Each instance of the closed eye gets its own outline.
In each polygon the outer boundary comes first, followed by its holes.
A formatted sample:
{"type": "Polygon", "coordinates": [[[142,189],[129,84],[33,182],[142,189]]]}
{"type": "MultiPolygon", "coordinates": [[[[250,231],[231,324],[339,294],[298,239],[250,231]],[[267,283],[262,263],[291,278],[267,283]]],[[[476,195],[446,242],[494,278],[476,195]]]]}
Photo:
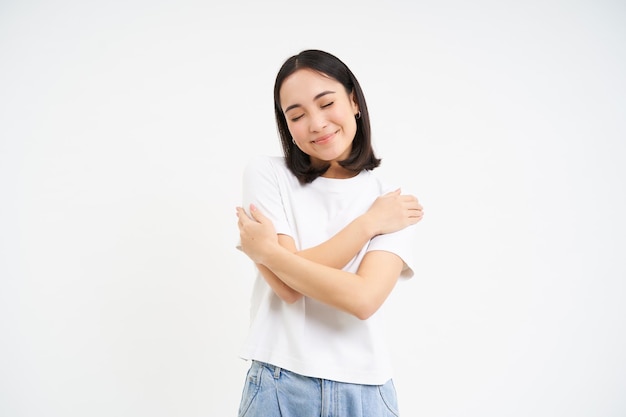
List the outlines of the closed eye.
{"type": "Polygon", "coordinates": [[[330,102],[330,103],[325,104],[320,107],[325,108],[329,107],[334,104],[334,102],[330,102]]]}
{"type": "Polygon", "coordinates": [[[292,118],[291,119],[292,122],[295,122],[301,119],[304,115],[303,114],[292,118]]]}

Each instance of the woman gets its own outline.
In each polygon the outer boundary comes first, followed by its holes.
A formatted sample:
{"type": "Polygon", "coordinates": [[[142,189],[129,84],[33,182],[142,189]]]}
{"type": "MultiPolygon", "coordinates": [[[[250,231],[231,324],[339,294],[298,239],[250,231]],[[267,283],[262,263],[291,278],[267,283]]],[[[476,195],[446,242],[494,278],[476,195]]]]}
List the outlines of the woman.
{"type": "Polygon", "coordinates": [[[412,277],[414,226],[423,216],[422,208],[415,197],[386,186],[371,173],[380,163],[372,148],[368,110],[361,87],[349,68],[335,56],[319,50],[308,50],[288,59],[279,70],[274,87],[275,114],[285,157],[257,157],[250,162],[244,173],[244,205],[251,213],[237,207],[242,251],[257,264],[259,275],[253,287],[250,331],[241,356],[251,362],[243,392],[239,417],[307,416],[373,416],[398,415],[391,365],[385,342],[383,317],[379,310],[400,276],[412,277]]]}

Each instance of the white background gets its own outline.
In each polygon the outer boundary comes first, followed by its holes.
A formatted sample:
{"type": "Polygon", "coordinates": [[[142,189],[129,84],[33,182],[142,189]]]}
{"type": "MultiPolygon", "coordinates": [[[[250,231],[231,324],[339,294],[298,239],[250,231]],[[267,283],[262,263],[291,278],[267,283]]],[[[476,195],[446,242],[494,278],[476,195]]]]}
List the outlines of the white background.
{"type": "Polygon", "coordinates": [[[379,173],[397,177],[417,193],[426,210],[418,244],[420,264],[415,279],[401,283],[392,295],[391,319],[397,387],[403,416],[568,416],[626,416],[626,221],[626,4],[618,1],[318,1],[314,2],[104,1],[1,1],[0,11],[0,416],[78,416],[235,416],[247,364],[236,357],[247,328],[252,266],[234,247],[237,240],[235,206],[239,204],[242,166],[255,154],[280,154],[273,114],[272,89],[276,71],[286,58],[306,48],[324,49],[342,58],[360,79],[370,106],[376,149],[384,161],[379,173]]]}

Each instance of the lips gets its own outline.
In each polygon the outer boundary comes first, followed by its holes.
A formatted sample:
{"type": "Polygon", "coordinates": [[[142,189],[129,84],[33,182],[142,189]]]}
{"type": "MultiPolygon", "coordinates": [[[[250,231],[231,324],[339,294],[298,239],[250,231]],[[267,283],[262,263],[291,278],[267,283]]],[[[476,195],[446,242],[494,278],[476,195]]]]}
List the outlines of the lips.
{"type": "Polygon", "coordinates": [[[328,142],[335,136],[336,132],[335,133],[331,133],[318,138],[312,141],[312,143],[317,144],[324,144],[328,142]]]}

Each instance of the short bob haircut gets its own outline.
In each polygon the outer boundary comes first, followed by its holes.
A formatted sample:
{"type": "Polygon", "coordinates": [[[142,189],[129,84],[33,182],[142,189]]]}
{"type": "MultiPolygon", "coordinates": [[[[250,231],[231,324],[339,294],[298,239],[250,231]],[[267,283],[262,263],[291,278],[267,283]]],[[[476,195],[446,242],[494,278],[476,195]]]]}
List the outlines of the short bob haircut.
{"type": "Polygon", "coordinates": [[[284,62],[277,75],[274,87],[275,116],[285,158],[288,169],[297,177],[301,184],[309,183],[326,172],[331,164],[321,167],[312,167],[309,156],[303,152],[295,145],[280,103],[280,90],[285,79],[295,72],[300,69],[310,69],[334,79],[343,85],[348,94],[353,92],[361,114],[357,121],[357,130],[353,140],[351,152],[347,159],[339,162],[341,166],[356,173],[365,169],[372,170],[380,165],[381,160],[375,156],[371,142],[371,132],[369,116],[363,92],[356,78],[351,71],[341,60],[329,53],[319,50],[305,50],[291,57],[284,62]]]}

